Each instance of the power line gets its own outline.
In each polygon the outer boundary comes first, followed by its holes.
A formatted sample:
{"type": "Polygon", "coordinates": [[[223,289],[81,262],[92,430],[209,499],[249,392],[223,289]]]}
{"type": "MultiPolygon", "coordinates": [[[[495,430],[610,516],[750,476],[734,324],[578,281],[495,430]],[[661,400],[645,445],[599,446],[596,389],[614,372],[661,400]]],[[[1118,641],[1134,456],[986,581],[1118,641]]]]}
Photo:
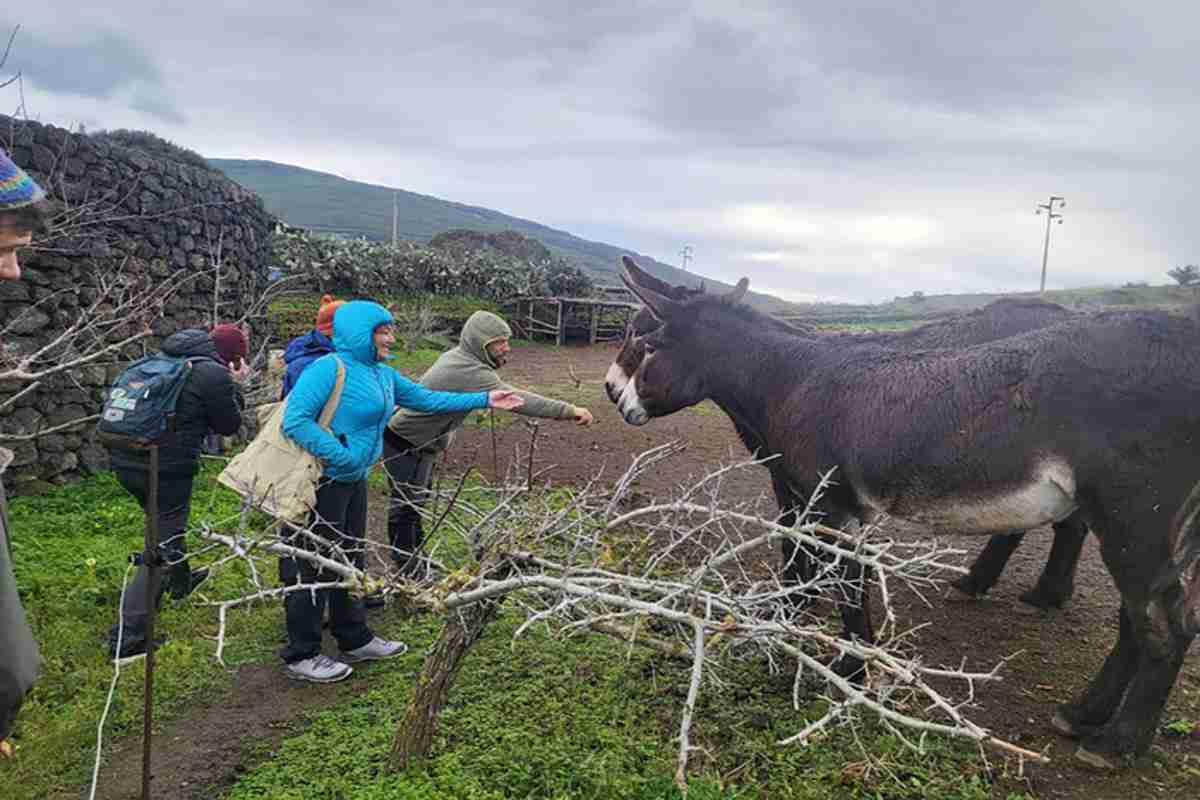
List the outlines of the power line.
{"type": "Polygon", "coordinates": [[[1035,214],[1040,215],[1044,210],[1047,215],[1040,285],[1040,293],[1044,294],[1046,278],[1051,223],[1056,220],[1061,225],[1063,216],[1061,212],[1056,212],[1055,208],[1061,209],[1065,207],[1065,199],[1060,196],[1050,196],[1048,203],[1038,204],[1035,210],[1035,214]]]}

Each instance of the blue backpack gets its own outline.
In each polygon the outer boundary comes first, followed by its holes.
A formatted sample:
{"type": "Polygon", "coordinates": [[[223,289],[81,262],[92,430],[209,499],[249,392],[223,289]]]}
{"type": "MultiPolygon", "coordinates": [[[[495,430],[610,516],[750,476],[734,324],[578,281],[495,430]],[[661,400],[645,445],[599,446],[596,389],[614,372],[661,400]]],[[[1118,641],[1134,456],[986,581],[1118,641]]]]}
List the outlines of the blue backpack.
{"type": "Polygon", "coordinates": [[[141,359],[130,366],[116,379],[106,396],[97,428],[101,439],[111,445],[127,448],[139,448],[166,443],[167,437],[174,432],[176,407],[179,396],[195,361],[210,360],[204,357],[174,357],[159,353],[141,359]]]}

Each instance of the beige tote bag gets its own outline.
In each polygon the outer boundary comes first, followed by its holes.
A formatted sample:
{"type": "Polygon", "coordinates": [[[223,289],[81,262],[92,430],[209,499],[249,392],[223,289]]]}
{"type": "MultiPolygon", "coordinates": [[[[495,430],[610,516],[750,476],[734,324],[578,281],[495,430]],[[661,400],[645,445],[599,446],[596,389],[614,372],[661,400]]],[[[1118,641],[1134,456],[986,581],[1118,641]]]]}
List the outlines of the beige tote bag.
{"type": "MultiPolygon", "coordinates": [[[[285,523],[306,524],[316,505],[316,489],[323,470],[320,460],[284,434],[282,426],[286,405],[285,401],[276,403],[254,439],[243,452],[234,457],[218,476],[218,481],[239,494],[254,507],[285,523]]],[[[335,386],[323,409],[318,421],[321,427],[328,430],[338,407],[344,386],[346,370],[342,360],[335,355],[337,374],[335,386]]]]}

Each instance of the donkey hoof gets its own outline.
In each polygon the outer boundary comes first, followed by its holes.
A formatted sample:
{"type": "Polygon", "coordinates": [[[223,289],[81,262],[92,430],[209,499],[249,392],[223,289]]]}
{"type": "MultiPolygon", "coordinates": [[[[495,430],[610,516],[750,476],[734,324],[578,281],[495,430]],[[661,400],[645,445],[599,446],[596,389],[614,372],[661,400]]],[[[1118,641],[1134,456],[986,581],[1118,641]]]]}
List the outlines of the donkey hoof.
{"type": "Polygon", "coordinates": [[[1069,595],[1065,595],[1044,591],[1039,588],[1035,588],[1019,595],[1020,601],[1041,611],[1048,612],[1057,609],[1061,609],[1069,598],[1069,595]]]}
{"type": "Polygon", "coordinates": [[[989,587],[980,585],[975,581],[971,575],[965,575],[949,584],[955,589],[970,598],[977,598],[981,597],[987,593],[989,587]]]}
{"type": "Polygon", "coordinates": [[[1085,746],[1081,745],[1076,749],[1075,758],[1093,768],[1106,771],[1112,771],[1120,768],[1121,765],[1118,757],[1110,754],[1104,754],[1089,750],[1085,746]]]}

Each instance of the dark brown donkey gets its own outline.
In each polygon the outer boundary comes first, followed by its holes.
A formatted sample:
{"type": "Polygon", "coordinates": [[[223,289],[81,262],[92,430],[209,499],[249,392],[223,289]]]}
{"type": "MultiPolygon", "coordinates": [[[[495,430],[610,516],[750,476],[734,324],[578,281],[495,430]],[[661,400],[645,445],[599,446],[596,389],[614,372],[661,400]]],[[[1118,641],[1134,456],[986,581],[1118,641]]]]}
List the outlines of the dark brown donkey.
{"type": "MultiPolygon", "coordinates": [[[[806,497],[820,472],[836,467],[837,485],[830,487],[820,505],[829,522],[839,526],[885,514],[919,523],[933,532],[991,534],[1030,530],[1078,511],[1100,542],[1101,555],[1122,596],[1118,642],[1085,692],[1054,714],[1057,729],[1083,740],[1077,754],[1092,764],[1113,766],[1120,755],[1146,753],[1188,647],[1197,633],[1197,577],[1190,562],[1200,551],[1196,524],[1170,524],[1200,476],[1200,327],[1191,320],[1151,311],[1099,314],[968,349],[908,352],[781,331],[769,318],[739,304],[748,283],[744,281],[727,298],[703,295],[679,301],[646,288],[647,276],[628,258],[624,281],[664,324],[645,338],[646,356],[623,393],[618,407],[628,423],[639,424],[710,398],[755,433],[777,459],[791,487],[806,497]]],[[[846,635],[874,640],[869,610],[860,594],[841,608],[846,635]]],[[[847,581],[864,587],[860,567],[847,581]]],[[[861,663],[847,663],[842,671],[858,675],[861,663]]]]}
{"type": "MultiPolygon", "coordinates": [[[[989,342],[1057,324],[1077,316],[1061,306],[1036,299],[1010,299],[1005,298],[970,313],[898,333],[866,334],[820,334],[834,340],[857,344],[874,343],[887,348],[911,351],[939,348],[961,348],[989,342]]],[[[1088,529],[1078,513],[1053,524],[1055,536],[1049,558],[1035,586],[1020,595],[1022,601],[1041,609],[1061,608],[1073,594],[1075,573],[1088,529]]],[[[643,338],[662,324],[645,306],[630,321],[623,344],[606,376],[605,391],[615,404],[644,357],[643,338]]],[[[951,584],[970,596],[982,596],[995,584],[1025,533],[992,536],[966,574],[951,584]]],[[[796,509],[803,509],[808,497],[798,496],[789,486],[786,476],[774,460],[766,462],[781,515],[778,522],[789,527],[796,523],[796,509]]],[[[806,553],[798,553],[789,540],[781,545],[785,579],[804,582],[813,576],[813,565],[806,553]]],[[[649,289],[679,301],[703,294],[703,289],[674,286],[648,275],[649,289]]],[[[750,452],[767,459],[772,453],[748,426],[733,417],[735,429],[750,452]]],[[[818,331],[772,320],[785,332],[813,335],[818,331]]]]}

